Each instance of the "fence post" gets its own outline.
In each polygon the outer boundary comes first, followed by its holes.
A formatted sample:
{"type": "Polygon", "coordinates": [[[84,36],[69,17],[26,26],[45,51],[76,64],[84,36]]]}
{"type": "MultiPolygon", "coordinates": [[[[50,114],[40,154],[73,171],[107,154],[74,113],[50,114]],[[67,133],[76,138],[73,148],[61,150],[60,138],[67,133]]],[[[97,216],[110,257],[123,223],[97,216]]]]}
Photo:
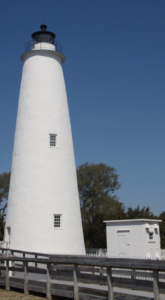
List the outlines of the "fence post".
{"type": "MultiPolygon", "coordinates": [[[[37,269],[37,262],[35,262],[35,266],[37,269]]],[[[37,255],[35,255],[35,259],[37,259],[37,255]]]]}
{"type": "MultiPolygon", "coordinates": [[[[12,266],[14,269],[15,265],[15,261],[12,261],[12,266]]],[[[15,271],[12,270],[12,275],[14,276],[15,275],[15,271]]],[[[14,251],[11,251],[11,255],[14,256],[14,251]]]]}
{"type": "Polygon", "coordinates": [[[47,299],[51,299],[51,281],[50,277],[51,265],[49,262],[47,265],[46,273],[47,277],[47,282],[46,297],[47,299]]]}
{"type": "Polygon", "coordinates": [[[75,264],[74,263],[73,274],[74,288],[74,300],[79,300],[79,296],[78,281],[78,266],[75,264]]]}
{"type": "MultiPolygon", "coordinates": [[[[102,280],[103,274],[103,267],[100,267],[99,271],[100,277],[101,281],[102,280]]],[[[102,285],[102,282],[100,282],[100,285],[102,285]]]]}
{"type": "Polygon", "coordinates": [[[9,260],[7,260],[6,263],[6,291],[9,291],[10,290],[10,286],[9,275],[9,260]]]}
{"type": "MultiPolygon", "coordinates": [[[[12,261],[12,266],[14,269],[15,265],[15,261],[12,261]]],[[[12,271],[12,275],[14,276],[15,275],[15,271],[12,271]]]]}
{"type": "Polygon", "coordinates": [[[107,278],[108,292],[108,300],[113,300],[114,299],[113,296],[113,292],[112,277],[112,271],[111,267],[107,267],[107,278]]]}
{"type": "Polygon", "coordinates": [[[28,287],[28,262],[24,261],[24,294],[27,295],[29,294],[28,287]]]}
{"type": "MultiPolygon", "coordinates": [[[[21,254],[23,255],[23,258],[25,258],[25,253],[21,254]]],[[[22,263],[24,266],[23,260],[22,263]]]]}
{"type": "Polygon", "coordinates": [[[153,270],[153,284],[154,298],[156,300],[160,300],[159,289],[159,275],[158,270],[153,270]]]}
{"type": "Polygon", "coordinates": [[[132,273],[134,274],[131,275],[131,279],[136,280],[136,270],[132,269],[132,273]]]}

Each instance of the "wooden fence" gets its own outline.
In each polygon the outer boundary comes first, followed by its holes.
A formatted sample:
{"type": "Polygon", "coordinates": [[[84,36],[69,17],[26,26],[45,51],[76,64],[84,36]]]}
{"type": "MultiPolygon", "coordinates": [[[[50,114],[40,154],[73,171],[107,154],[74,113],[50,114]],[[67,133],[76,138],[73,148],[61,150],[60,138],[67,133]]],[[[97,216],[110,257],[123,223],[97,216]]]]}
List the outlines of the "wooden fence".
{"type": "Polygon", "coordinates": [[[140,291],[154,292],[146,296],[150,299],[160,300],[160,293],[165,293],[165,260],[150,260],[117,258],[97,257],[69,255],[52,255],[14,250],[10,250],[12,256],[8,256],[4,253],[9,249],[0,249],[0,270],[1,274],[0,279],[0,286],[5,286],[7,291],[11,288],[18,288],[23,289],[25,294],[33,291],[36,292],[45,293],[47,299],[51,299],[52,295],[61,296],[78,300],[100,300],[105,299],[109,300],[118,299],[148,299],[140,294],[135,296],[133,290],[140,291]],[[29,277],[35,274],[36,277],[32,279],[29,277]],[[116,287],[120,288],[120,291],[116,292],[116,287]],[[38,278],[43,275],[42,279],[38,278]]]}

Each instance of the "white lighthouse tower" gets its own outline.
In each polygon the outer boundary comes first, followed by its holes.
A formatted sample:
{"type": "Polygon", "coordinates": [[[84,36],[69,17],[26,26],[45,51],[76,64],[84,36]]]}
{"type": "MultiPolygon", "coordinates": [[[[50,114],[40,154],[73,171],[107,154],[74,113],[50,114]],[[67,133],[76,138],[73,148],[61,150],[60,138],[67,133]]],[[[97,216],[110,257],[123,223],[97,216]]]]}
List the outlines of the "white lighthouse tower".
{"type": "Polygon", "coordinates": [[[6,245],[13,249],[45,253],[68,254],[85,254],[77,184],[76,171],[72,138],[69,113],[64,79],[61,65],[65,59],[62,53],[58,51],[55,41],[55,34],[46,30],[47,26],[42,23],[41,30],[32,34],[33,41],[28,44],[28,49],[21,57],[23,64],[22,79],[21,83],[17,118],[13,153],[11,177],[5,233],[5,239],[6,245]]]}

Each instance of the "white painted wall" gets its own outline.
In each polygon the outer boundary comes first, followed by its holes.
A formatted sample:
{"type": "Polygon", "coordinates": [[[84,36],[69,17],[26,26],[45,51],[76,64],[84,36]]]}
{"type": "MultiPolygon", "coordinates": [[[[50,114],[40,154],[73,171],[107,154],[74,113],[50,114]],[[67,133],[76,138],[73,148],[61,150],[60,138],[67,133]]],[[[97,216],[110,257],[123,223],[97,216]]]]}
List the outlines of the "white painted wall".
{"type": "Polygon", "coordinates": [[[121,256],[123,255],[138,256],[156,257],[160,257],[160,239],[159,224],[160,220],[137,219],[133,220],[126,220],[104,221],[106,224],[107,249],[107,255],[117,255],[121,256]],[[149,239],[149,233],[153,232],[153,239],[149,239]]]}
{"type": "Polygon", "coordinates": [[[10,249],[15,249],[40,252],[45,253],[84,254],[85,252],[80,211],[74,154],[70,121],[64,77],[60,61],[64,61],[64,57],[53,50],[43,50],[43,45],[37,44],[35,49],[22,55],[23,67],[16,126],[12,164],[11,178],[5,234],[5,242],[10,242],[10,249]],[[54,214],[62,214],[62,229],[54,229],[54,214]],[[49,146],[49,133],[57,134],[58,146],[54,148],[49,146]],[[7,227],[10,227],[10,241],[7,227]]]}

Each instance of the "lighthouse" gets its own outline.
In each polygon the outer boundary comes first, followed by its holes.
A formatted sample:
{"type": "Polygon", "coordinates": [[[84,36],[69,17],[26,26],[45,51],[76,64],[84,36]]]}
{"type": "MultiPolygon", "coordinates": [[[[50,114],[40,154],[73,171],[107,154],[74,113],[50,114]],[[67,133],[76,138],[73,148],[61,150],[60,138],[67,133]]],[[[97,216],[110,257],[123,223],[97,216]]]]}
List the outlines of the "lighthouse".
{"type": "Polygon", "coordinates": [[[62,67],[65,58],[55,40],[56,36],[55,34],[47,30],[47,26],[42,23],[40,31],[32,33],[32,41],[27,44],[26,51],[21,57],[23,64],[15,134],[12,162],[11,176],[5,232],[5,243],[9,248],[19,250],[55,254],[85,254],[85,251],[81,219],[74,153],[69,113],[67,97],[62,67]]]}

